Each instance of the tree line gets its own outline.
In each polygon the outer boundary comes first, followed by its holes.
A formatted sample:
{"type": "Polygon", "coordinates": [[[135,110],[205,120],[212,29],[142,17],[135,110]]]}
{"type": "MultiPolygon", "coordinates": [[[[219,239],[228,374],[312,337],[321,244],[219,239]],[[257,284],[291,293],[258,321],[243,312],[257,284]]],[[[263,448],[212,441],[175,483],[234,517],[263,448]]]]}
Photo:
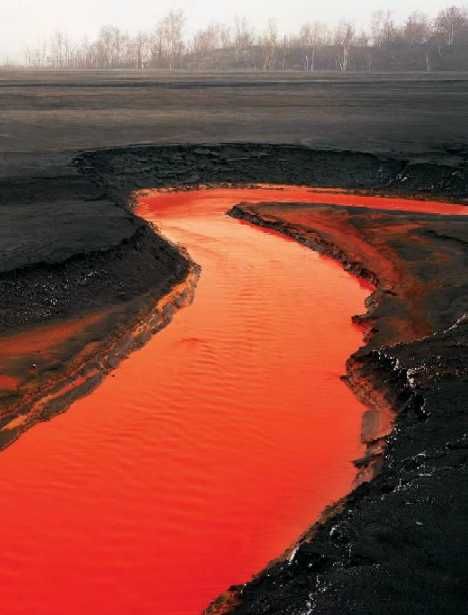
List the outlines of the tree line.
{"type": "Polygon", "coordinates": [[[442,10],[433,18],[422,12],[414,12],[402,23],[397,22],[390,11],[378,11],[373,14],[368,27],[360,29],[350,22],[342,21],[333,27],[318,21],[307,22],[294,34],[281,34],[274,19],[269,21],[267,27],[259,32],[246,18],[236,18],[231,25],[213,23],[187,36],[187,19],[183,10],[171,10],[151,29],[131,35],[114,26],[103,26],[94,40],[83,39],[79,44],[58,30],[44,44],[25,50],[25,65],[37,68],[72,69],[142,69],[149,68],[175,70],[244,70],[275,71],[298,70],[309,72],[320,71],[397,71],[468,70],[468,9],[456,5],[442,10]]]}

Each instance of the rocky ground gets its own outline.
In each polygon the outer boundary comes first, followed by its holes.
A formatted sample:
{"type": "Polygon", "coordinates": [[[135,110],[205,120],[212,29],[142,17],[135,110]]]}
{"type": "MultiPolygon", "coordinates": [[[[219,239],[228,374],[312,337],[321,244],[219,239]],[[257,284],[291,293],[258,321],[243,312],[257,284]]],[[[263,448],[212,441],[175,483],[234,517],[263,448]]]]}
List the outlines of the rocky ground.
{"type": "MultiPolygon", "coordinates": [[[[191,262],[127,208],[134,189],[154,187],[189,187],[203,184],[272,182],[348,188],[357,191],[435,197],[464,201],[468,198],[468,79],[466,75],[410,77],[287,78],[283,75],[214,77],[76,73],[0,73],[0,332],[4,343],[20,330],[121,306],[121,324],[129,317],[128,302],[148,292],[155,300],[188,275],[191,262]]],[[[466,412],[468,397],[466,310],[467,231],[461,220],[392,216],[359,211],[339,213],[326,207],[321,214],[356,235],[388,260],[372,258],[372,252],[351,254],[341,232],[325,237],[333,254],[374,276],[381,289],[371,319],[376,332],[369,345],[350,360],[348,376],[358,395],[373,395],[373,403],[390,403],[400,413],[377,478],[357,489],[283,561],[279,561],[254,581],[226,596],[224,604],[236,603],[235,612],[255,614],[360,613],[458,613],[466,603],[466,470],[467,455],[466,412]],[[390,223],[395,230],[386,243],[379,235],[390,223]]],[[[285,208],[277,219],[315,246],[326,249],[318,218],[300,227],[285,208]]]]}

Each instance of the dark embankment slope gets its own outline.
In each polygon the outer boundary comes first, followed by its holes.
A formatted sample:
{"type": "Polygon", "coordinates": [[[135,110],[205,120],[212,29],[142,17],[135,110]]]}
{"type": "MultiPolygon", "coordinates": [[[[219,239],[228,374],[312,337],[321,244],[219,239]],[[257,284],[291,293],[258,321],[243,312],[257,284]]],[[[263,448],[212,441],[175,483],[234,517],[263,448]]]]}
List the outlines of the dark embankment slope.
{"type": "Polygon", "coordinates": [[[304,146],[249,143],[237,143],[208,145],[155,145],[108,149],[80,154],[74,161],[75,166],[104,190],[116,195],[140,188],[174,186],[197,186],[201,184],[222,184],[277,183],[378,191],[396,194],[438,196],[460,200],[468,198],[468,155],[460,151],[455,155],[444,154],[437,157],[437,161],[431,156],[391,156],[343,150],[315,150],[304,146]]]}
{"type": "Polygon", "coordinates": [[[28,198],[27,187],[9,186],[2,191],[2,200],[7,201],[0,206],[0,329],[2,333],[16,330],[20,326],[37,324],[55,318],[61,318],[125,301],[159,286],[162,294],[187,271],[187,264],[178,251],[155,235],[147,224],[106,199],[79,198],[71,184],[68,194],[57,181],[51,180],[40,186],[45,193],[41,202],[39,189],[28,198]]]}
{"type": "MultiPolygon", "coordinates": [[[[89,391],[125,354],[145,341],[151,333],[168,323],[175,308],[158,302],[168,291],[195,271],[195,267],[181,251],[163,239],[145,222],[107,197],[93,182],[78,173],[67,156],[22,158],[22,165],[1,167],[0,199],[0,448],[4,448],[37,422],[51,418],[68,407],[73,400],[89,391]]],[[[193,290],[194,281],[190,280],[188,286],[174,296],[175,303],[186,301],[193,290]]]]}
{"type": "Polygon", "coordinates": [[[335,258],[347,269],[375,284],[377,288],[370,299],[367,316],[356,319],[371,326],[368,342],[368,349],[421,338],[448,327],[468,310],[468,283],[466,276],[468,253],[468,216],[422,214],[414,212],[373,210],[366,207],[353,207],[291,203],[283,204],[238,205],[229,212],[234,217],[244,219],[279,231],[316,250],[335,258]]]}
{"type": "MultiPolygon", "coordinates": [[[[460,613],[467,603],[467,549],[468,490],[466,480],[468,453],[466,410],[468,403],[468,320],[468,296],[465,277],[468,255],[468,223],[466,219],[394,212],[386,213],[347,208],[265,204],[235,207],[230,214],[283,232],[339,260],[346,267],[378,284],[369,306],[373,332],[368,345],[349,358],[348,379],[356,393],[375,407],[389,402],[398,414],[393,432],[386,440],[385,454],[379,457],[380,473],[370,482],[362,484],[318,523],[283,560],[276,562],[254,580],[222,597],[210,612],[243,615],[283,614],[460,613]],[[395,343],[402,336],[407,343],[395,343]]],[[[369,462],[376,443],[369,441],[369,462]]]]}

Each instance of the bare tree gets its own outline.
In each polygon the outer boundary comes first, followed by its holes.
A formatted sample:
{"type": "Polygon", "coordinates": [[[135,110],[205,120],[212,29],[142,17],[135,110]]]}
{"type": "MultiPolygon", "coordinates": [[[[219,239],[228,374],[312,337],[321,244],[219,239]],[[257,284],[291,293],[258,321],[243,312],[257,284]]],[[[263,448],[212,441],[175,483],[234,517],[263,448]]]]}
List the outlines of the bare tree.
{"type": "Polygon", "coordinates": [[[433,33],[432,29],[432,25],[428,17],[424,13],[416,11],[412,13],[407,20],[402,31],[402,38],[405,43],[411,47],[420,47],[424,52],[426,72],[430,72],[432,69],[431,58],[431,41],[433,33]]]}
{"type": "Polygon", "coordinates": [[[373,12],[372,18],[371,29],[374,46],[383,47],[393,43],[397,40],[399,33],[391,11],[380,11],[373,12]]]}
{"type": "Polygon", "coordinates": [[[33,48],[27,47],[25,51],[25,56],[26,64],[34,68],[40,68],[48,65],[50,56],[48,48],[49,46],[46,41],[41,41],[37,46],[33,48]]]}
{"type": "Polygon", "coordinates": [[[316,59],[317,51],[320,46],[325,44],[327,36],[327,27],[321,22],[316,21],[311,24],[307,23],[301,27],[299,34],[299,44],[304,47],[305,51],[304,64],[304,70],[307,72],[314,72],[316,65],[316,59]]]}
{"type": "Polygon", "coordinates": [[[94,40],[84,39],[76,45],[64,32],[56,31],[45,43],[25,49],[25,63],[32,67],[73,68],[130,68],[141,71],[147,65],[174,70],[179,67],[256,68],[266,70],[283,69],[302,69],[308,72],[334,69],[345,72],[351,70],[421,70],[424,64],[425,70],[466,70],[468,66],[468,11],[455,5],[439,12],[434,21],[421,12],[412,13],[403,24],[396,23],[390,11],[379,11],[373,14],[371,28],[356,34],[354,26],[347,22],[342,22],[333,30],[319,22],[305,23],[297,34],[279,34],[276,23],[271,20],[259,36],[245,18],[236,18],[231,27],[215,22],[197,31],[189,41],[185,36],[185,16],[181,10],[170,11],[160,20],[152,31],[141,31],[132,36],[112,25],[104,25],[94,40]]]}
{"type": "Polygon", "coordinates": [[[57,31],[51,37],[49,46],[50,62],[54,68],[64,68],[71,65],[72,49],[72,45],[68,36],[65,32],[57,31]]]}
{"type": "Polygon", "coordinates": [[[240,50],[245,49],[253,45],[255,41],[255,35],[253,30],[245,17],[242,18],[236,17],[234,22],[233,33],[233,44],[235,49],[240,50]]]}
{"type": "Polygon", "coordinates": [[[425,44],[430,38],[432,30],[429,18],[423,12],[415,11],[407,19],[403,31],[403,37],[405,41],[412,46],[425,44]]]}
{"type": "Polygon", "coordinates": [[[168,67],[171,71],[178,67],[179,62],[184,50],[185,45],[183,33],[185,22],[185,16],[183,10],[172,10],[160,21],[157,27],[155,35],[155,45],[153,45],[153,58],[156,51],[157,61],[160,64],[166,62],[168,67]]]}
{"type": "Polygon", "coordinates": [[[128,36],[115,26],[107,25],[101,28],[94,46],[93,50],[96,57],[96,65],[100,67],[112,68],[116,68],[125,64],[125,60],[128,59],[128,54],[129,40],[128,36]]]}
{"type": "Polygon", "coordinates": [[[232,47],[233,44],[232,39],[232,34],[230,26],[223,24],[219,24],[219,32],[220,44],[221,48],[226,49],[232,47]]]}
{"type": "Polygon", "coordinates": [[[373,54],[373,48],[371,44],[370,38],[370,34],[365,30],[361,30],[359,34],[355,36],[354,43],[355,47],[360,49],[361,56],[364,60],[364,64],[366,68],[367,72],[372,72],[373,68],[374,59],[373,54]]]}
{"type": "Polygon", "coordinates": [[[193,38],[192,45],[192,49],[195,53],[200,54],[207,53],[222,47],[222,40],[221,38],[222,28],[221,24],[213,23],[206,27],[196,32],[193,38]]]}
{"type": "Polygon", "coordinates": [[[260,40],[260,44],[263,50],[263,70],[272,70],[275,65],[275,57],[278,45],[278,41],[279,39],[276,22],[271,18],[268,23],[267,27],[260,40]]]}
{"type": "Polygon", "coordinates": [[[196,32],[191,43],[191,51],[195,56],[195,60],[199,68],[200,67],[204,59],[211,55],[217,50],[224,48],[229,45],[229,30],[221,24],[217,23],[213,23],[206,27],[196,32]]]}
{"type": "Polygon", "coordinates": [[[132,60],[131,64],[135,66],[137,70],[142,71],[148,62],[150,55],[150,40],[148,35],[144,32],[140,31],[136,36],[134,40],[130,44],[132,51],[132,60]]]}
{"type": "Polygon", "coordinates": [[[468,30],[468,13],[466,9],[453,6],[439,12],[435,22],[435,26],[436,32],[449,47],[453,46],[458,40],[467,34],[468,30]]]}
{"type": "Polygon", "coordinates": [[[337,59],[337,66],[339,71],[346,72],[349,70],[351,52],[351,47],[354,37],[354,26],[348,22],[343,21],[338,26],[335,33],[335,44],[341,49],[339,57],[337,59]]]}
{"type": "Polygon", "coordinates": [[[287,70],[288,57],[289,51],[291,44],[291,40],[289,36],[284,33],[277,48],[278,53],[279,57],[279,65],[280,69],[284,71],[287,70]]]}

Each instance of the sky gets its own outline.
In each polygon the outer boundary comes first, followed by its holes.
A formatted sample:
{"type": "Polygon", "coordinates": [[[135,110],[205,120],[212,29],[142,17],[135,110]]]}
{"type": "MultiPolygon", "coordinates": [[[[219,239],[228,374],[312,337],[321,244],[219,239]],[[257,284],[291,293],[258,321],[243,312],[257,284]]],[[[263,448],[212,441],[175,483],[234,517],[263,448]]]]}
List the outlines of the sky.
{"type": "Polygon", "coordinates": [[[370,14],[379,9],[390,9],[397,18],[403,18],[415,10],[421,10],[433,16],[441,9],[458,2],[439,0],[362,0],[358,2],[345,2],[333,0],[259,0],[56,0],[0,0],[0,62],[8,58],[18,62],[26,45],[33,47],[57,30],[67,32],[73,39],[81,40],[85,34],[92,39],[101,26],[107,24],[115,25],[130,33],[150,29],[170,8],[180,8],[186,12],[188,30],[194,30],[213,21],[232,22],[235,16],[245,17],[260,30],[270,18],[275,18],[279,31],[290,32],[299,28],[304,22],[318,20],[334,24],[342,18],[352,21],[358,25],[367,22],[370,14]]]}

